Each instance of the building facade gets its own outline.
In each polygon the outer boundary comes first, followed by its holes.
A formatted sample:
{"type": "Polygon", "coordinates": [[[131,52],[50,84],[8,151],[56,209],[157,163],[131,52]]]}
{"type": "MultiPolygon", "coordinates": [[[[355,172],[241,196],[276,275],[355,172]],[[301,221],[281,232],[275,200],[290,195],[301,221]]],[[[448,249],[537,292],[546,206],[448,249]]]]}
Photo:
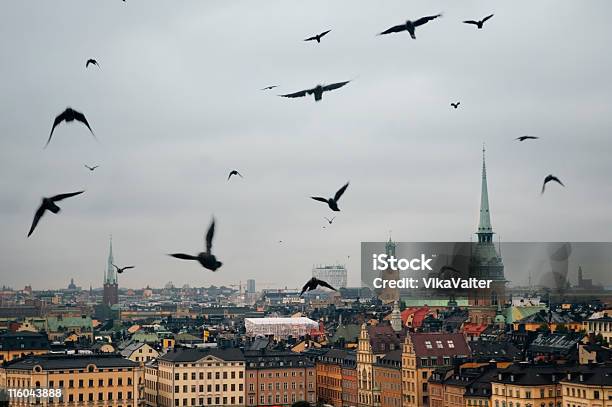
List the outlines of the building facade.
{"type": "Polygon", "coordinates": [[[346,288],[347,284],[347,270],[345,266],[337,264],[339,265],[317,265],[313,266],[312,272],[312,276],[316,278],[327,282],[334,287],[338,289],[341,288],[346,288]]]}
{"type": "Polygon", "coordinates": [[[60,355],[37,355],[14,361],[0,367],[0,388],[26,389],[50,389],[61,390],[61,397],[45,398],[10,398],[10,406],[25,406],[34,405],[49,406],[53,405],[72,406],[79,406],[86,405],[136,407],[144,397],[142,384],[143,372],[139,364],[125,359],[117,355],[60,355]]]}
{"type": "Polygon", "coordinates": [[[403,344],[402,361],[402,383],[403,407],[429,406],[430,395],[428,385],[428,380],[434,370],[443,367],[450,367],[453,363],[453,358],[461,358],[470,356],[470,350],[463,334],[457,333],[410,333],[406,336],[403,344]]]}
{"type": "Polygon", "coordinates": [[[310,403],[316,403],[316,375],[315,364],[303,355],[290,352],[264,351],[245,352],[246,372],[246,406],[289,406],[297,401],[306,401],[310,403]]]}
{"type": "Polygon", "coordinates": [[[245,366],[244,356],[239,349],[221,349],[211,348],[205,349],[175,348],[160,357],[153,363],[147,364],[145,370],[145,382],[146,404],[150,406],[168,407],[189,406],[245,406],[244,396],[245,366]]]}

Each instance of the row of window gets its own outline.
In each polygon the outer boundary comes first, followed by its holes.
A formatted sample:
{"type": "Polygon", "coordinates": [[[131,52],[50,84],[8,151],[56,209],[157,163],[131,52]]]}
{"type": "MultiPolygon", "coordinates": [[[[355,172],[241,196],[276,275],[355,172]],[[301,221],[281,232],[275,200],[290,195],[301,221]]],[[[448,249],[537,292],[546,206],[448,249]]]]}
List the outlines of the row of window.
{"type": "MultiPolygon", "coordinates": [[[[235,379],[237,375],[240,380],[244,377],[244,371],[238,371],[238,376],[236,371],[229,372],[225,371],[223,372],[214,372],[214,379],[218,380],[223,379],[229,379],[227,378],[235,379]]],[[[199,375],[195,372],[191,372],[191,374],[185,372],[181,375],[180,373],[175,373],[174,378],[175,381],[180,381],[182,376],[182,380],[189,380],[190,377],[192,381],[193,380],[204,380],[204,372],[199,372],[199,375]]],[[[213,379],[213,372],[207,372],[206,377],[209,381],[213,379]]]]}
{"type": "MultiPolygon", "coordinates": [[[[194,393],[198,391],[203,394],[204,390],[204,385],[200,384],[198,388],[196,385],[189,386],[185,385],[181,386],[177,385],[174,386],[174,392],[177,393],[183,392],[184,393],[190,393],[188,392],[194,393]]],[[[235,383],[231,383],[230,385],[226,384],[221,385],[219,384],[214,385],[214,391],[217,392],[224,391],[222,392],[232,391],[236,391],[236,388],[238,388],[238,391],[243,391],[243,384],[239,383],[237,387],[235,383]]],[[[213,385],[208,384],[206,388],[209,393],[213,391],[213,385]]]]}
{"type": "Polygon", "coordinates": [[[190,399],[186,398],[178,399],[178,398],[174,400],[174,406],[191,406],[220,405],[235,405],[237,404],[242,405],[244,400],[243,396],[235,397],[236,396],[229,397],[223,396],[225,397],[206,397],[208,398],[201,397],[197,399],[197,405],[196,402],[196,398],[192,398],[190,399]]]}

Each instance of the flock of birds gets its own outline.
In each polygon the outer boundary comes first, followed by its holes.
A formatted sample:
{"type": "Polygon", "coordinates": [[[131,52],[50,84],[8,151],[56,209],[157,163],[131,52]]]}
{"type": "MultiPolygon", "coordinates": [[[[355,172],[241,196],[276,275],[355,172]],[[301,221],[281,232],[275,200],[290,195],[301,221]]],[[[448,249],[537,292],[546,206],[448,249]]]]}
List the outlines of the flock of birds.
{"type": "MultiPolygon", "coordinates": [[[[173,253],[168,255],[178,259],[197,261],[204,268],[214,272],[223,265],[212,252],[212,246],[215,230],[215,221],[214,216],[205,237],[205,251],[193,255],[182,253],[173,253]]],[[[62,210],[56,203],[65,199],[77,196],[86,191],[73,192],[60,194],[50,197],[43,197],[40,205],[34,214],[34,218],[27,236],[32,235],[44,214],[48,211],[57,214],[62,210]]],[[[68,107],[56,117],[44,148],[48,146],[52,139],[56,127],[63,123],[80,122],[88,129],[93,137],[98,140],[85,115],[77,110],[68,107]]],[[[393,26],[378,34],[380,36],[407,31],[412,39],[416,39],[416,28],[424,25],[442,16],[442,13],[419,18],[413,21],[408,20],[401,24],[393,26]]],[[[324,85],[319,84],[312,88],[277,96],[288,98],[295,98],[313,95],[315,101],[322,101],[323,93],[341,88],[351,82],[351,80],[324,85]]],[[[340,212],[338,202],[349,186],[349,181],[330,198],[311,196],[313,200],[326,203],[333,212],[340,212]]],[[[320,286],[338,291],[325,281],[312,277],[303,287],[300,295],[315,289],[320,286]]],[[[462,23],[473,25],[482,30],[485,23],[495,15],[491,14],[480,20],[467,20],[462,23]]],[[[550,182],[555,182],[562,186],[565,186],[559,178],[551,174],[544,178],[541,193],[545,193],[546,185],[550,182]]],[[[322,39],[333,30],[330,29],[304,39],[307,42],[315,41],[320,44],[322,39]]],[[[86,61],[85,68],[95,66],[101,69],[100,65],[96,59],[91,58],[86,61]]],[[[540,137],[526,135],[516,138],[517,141],[535,140],[540,137]]],[[[117,273],[122,273],[126,270],[135,268],[135,266],[128,266],[120,267],[114,264],[117,273]]],[[[244,178],[238,170],[234,169],[229,172],[227,182],[235,175],[244,178]]],[[[85,164],[85,168],[92,172],[97,169],[99,165],[92,166],[85,164]]],[[[272,90],[280,85],[271,85],[260,89],[263,91],[272,90]]],[[[450,103],[452,108],[459,109],[460,101],[450,103]]],[[[324,217],[328,224],[332,225],[335,217],[330,218],[324,217]]]]}

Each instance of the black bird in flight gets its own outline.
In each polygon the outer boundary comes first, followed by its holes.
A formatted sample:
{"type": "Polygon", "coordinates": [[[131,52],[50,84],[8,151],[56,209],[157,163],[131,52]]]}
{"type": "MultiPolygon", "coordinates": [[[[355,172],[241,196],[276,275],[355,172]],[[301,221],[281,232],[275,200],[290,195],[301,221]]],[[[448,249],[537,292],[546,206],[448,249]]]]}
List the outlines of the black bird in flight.
{"type": "Polygon", "coordinates": [[[457,102],[449,104],[455,109],[457,109],[459,107],[460,103],[461,102],[457,102]]]}
{"type": "Polygon", "coordinates": [[[336,217],[333,217],[330,219],[326,217],[323,218],[326,219],[327,222],[331,225],[333,222],[335,218],[336,217]]]}
{"type": "Polygon", "coordinates": [[[195,260],[199,262],[203,267],[212,271],[215,271],[222,266],[222,262],[218,261],[216,257],[211,253],[212,245],[212,241],[214,236],[215,226],[215,222],[214,217],[208,230],[205,238],[206,244],[206,252],[201,252],[196,256],[180,253],[169,254],[171,256],[179,259],[188,260],[195,260]]]}
{"type": "Polygon", "coordinates": [[[304,90],[289,94],[278,95],[282,97],[292,98],[303,97],[307,95],[314,94],[315,101],[320,101],[322,98],[324,92],[334,90],[343,87],[351,81],[344,81],[346,82],[341,82],[328,85],[318,85],[311,89],[304,90]]]}
{"type": "Polygon", "coordinates": [[[87,69],[90,64],[96,66],[100,69],[99,63],[94,59],[88,59],[86,63],[86,67],[87,69]]]}
{"type": "Polygon", "coordinates": [[[40,220],[46,211],[48,210],[55,214],[59,213],[62,209],[54,203],[80,194],[86,191],[79,191],[77,192],[68,193],[56,195],[52,197],[43,197],[41,204],[35,213],[34,217],[33,222],[27,236],[31,236],[40,220]]]}
{"type": "Polygon", "coordinates": [[[539,137],[533,136],[521,136],[515,139],[521,142],[527,140],[534,139],[539,139],[539,137]]]}
{"type": "Polygon", "coordinates": [[[304,39],[304,41],[312,41],[316,40],[318,44],[319,43],[321,42],[321,38],[327,34],[332,30],[330,29],[314,36],[304,39]]]}
{"type": "Polygon", "coordinates": [[[135,268],[135,266],[131,266],[119,267],[114,264],[112,264],[115,268],[117,273],[121,274],[122,273],[126,270],[135,268]]]}
{"type": "Polygon", "coordinates": [[[469,24],[476,25],[478,29],[482,29],[485,22],[494,16],[494,14],[492,14],[480,20],[474,21],[476,20],[471,20],[463,21],[463,23],[469,24]]]}
{"type": "Polygon", "coordinates": [[[229,181],[232,176],[237,175],[241,177],[242,178],[244,177],[236,170],[231,170],[228,176],[227,180],[229,181]]]}
{"type": "Polygon", "coordinates": [[[545,192],[545,188],[547,183],[552,181],[556,182],[562,186],[566,187],[565,186],[560,179],[555,176],[551,174],[547,176],[546,177],[543,184],[541,192],[542,194],[545,192]]]}
{"type": "Polygon", "coordinates": [[[307,291],[311,291],[315,289],[319,286],[321,286],[329,288],[333,290],[334,291],[338,291],[328,283],[322,280],[312,277],[303,287],[301,292],[300,295],[301,296],[307,291]]]}
{"type": "Polygon", "coordinates": [[[441,16],[443,14],[438,14],[436,15],[428,16],[420,18],[415,21],[408,20],[403,24],[397,25],[390,28],[380,33],[379,35],[383,35],[387,34],[400,32],[404,31],[408,31],[412,39],[416,39],[415,32],[416,27],[423,25],[430,21],[435,19],[441,16]]]}
{"type": "Polygon", "coordinates": [[[93,171],[99,167],[99,165],[96,165],[92,167],[85,164],[84,166],[89,170],[93,172],[93,171]]]}
{"type": "Polygon", "coordinates": [[[270,85],[272,86],[268,86],[261,89],[262,91],[266,90],[270,90],[275,88],[279,86],[280,85],[270,85]]]}
{"type": "Polygon", "coordinates": [[[327,203],[330,208],[334,211],[341,211],[338,207],[338,201],[343,194],[346,190],[349,185],[349,182],[348,182],[336,192],[333,198],[325,199],[327,198],[319,197],[310,197],[314,200],[327,203]]]}
{"type": "Polygon", "coordinates": [[[54,123],[47,142],[45,145],[45,149],[50,142],[55,128],[63,121],[67,122],[78,121],[84,124],[90,131],[95,139],[95,135],[88,122],[84,114],[77,111],[69,107],[67,107],[65,111],[60,114],[55,118],[54,123]]]}

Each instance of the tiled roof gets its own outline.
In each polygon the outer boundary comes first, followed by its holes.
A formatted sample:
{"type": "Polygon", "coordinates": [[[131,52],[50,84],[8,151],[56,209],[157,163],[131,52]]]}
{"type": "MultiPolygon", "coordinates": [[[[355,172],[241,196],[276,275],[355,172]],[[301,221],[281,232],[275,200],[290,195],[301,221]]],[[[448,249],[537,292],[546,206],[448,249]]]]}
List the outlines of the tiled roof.
{"type": "Polygon", "coordinates": [[[119,355],[115,354],[79,355],[71,354],[67,355],[46,354],[46,355],[31,356],[9,363],[4,369],[11,369],[30,370],[39,365],[44,370],[83,369],[92,364],[99,368],[132,368],[138,366],[138,364],[129,360],[125,359],[119,355]]]}
{"type": "Polygon", "coordinates": [[[443,333],[436,332],[432,333],[410,333],[410,338],[413,344],[417,357],[450,356],[466,356],[470,355],[470,350],[463,334],[457,333],[443,333]]]}
{"type": "Polygon", "coordinates": [[[173,362],[196,362],[208,356],[212,356],[225,361],[244,361],[244,355],[240,349],[232,348],[223,349],[213,348],[174,348],[173,350],[168,352],[159,358],[161,360],[173,362]]]}
{"type": "Polygon", "coordinates": [[[405,330],[396,333],[388,323],[382,323],[377,325],[367,327],[371,347],[374,354],[389,353],[387,352],[402,348],[402,344],[406,334],[405,330]]]}

